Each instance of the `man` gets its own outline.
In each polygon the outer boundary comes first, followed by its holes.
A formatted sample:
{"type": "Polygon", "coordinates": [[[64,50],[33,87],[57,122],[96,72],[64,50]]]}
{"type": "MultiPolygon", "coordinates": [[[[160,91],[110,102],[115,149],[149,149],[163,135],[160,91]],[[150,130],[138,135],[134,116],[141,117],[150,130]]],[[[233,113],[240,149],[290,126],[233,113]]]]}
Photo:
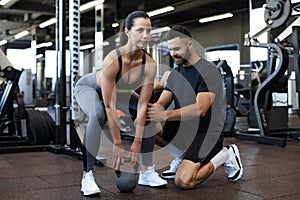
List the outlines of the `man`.
{"type": "Polygon", "coordinates": [[[149,121],[156,122],[161,122],[163,126],[163,132],[162,137],[170,143],[165,148],[177,158],[171,162],[170,169],[162,173],[162,177],[171,178],[175,177],[174,181],[176,185],[183,189],[191,189],[204,181],[220,166],[224,164],[225,172],[227,172],[229,181],[236,181],[241,177],[243,170],[237,146],[233,144],[223,147],[223,137],[221,134],[224,123],[225,115],[225,98],[221,76],[215,65],[200,57],[195,51],[191,34],[185,27],[179,26],[175,26],[168,32],[167,37],[168,48],[175,63],[178,67],[171,72],[168,78],[164,89],[158,101],[153,104],[149,104],[147,113],[149,121]],[[167,108],[173,100],[175,108],[171,110],[167,108]]]}

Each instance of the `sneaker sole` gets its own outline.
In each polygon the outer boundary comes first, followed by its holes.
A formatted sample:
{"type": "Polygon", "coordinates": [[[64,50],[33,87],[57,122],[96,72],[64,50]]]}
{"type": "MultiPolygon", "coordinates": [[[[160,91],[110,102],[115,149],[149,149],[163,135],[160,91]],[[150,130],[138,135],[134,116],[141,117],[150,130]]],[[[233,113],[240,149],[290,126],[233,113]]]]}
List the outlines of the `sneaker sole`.
{"type": "Polygon", "coordinates": [[[175,178],[175,173],[173,172],[163,172],[161,175],[162,178],[170,179],[175,178]]]}
{"type": "Polygon", "coordinates": [[[167,185],[167,183],[163,184],[153,184],[146,182],[140,182],[139,180],[138,184],[141,185],[153,187],[159,187],[167,185]]]}
{"type": "Polygon", "coordinates": [[[84,196],[88,196],[100,194],[101,192],[101,190],[97,191],[98,192],[85,193],[83,189],[81,187],[81,192],[82,192],[84,196]]]}
{"type": "Polygon", "coordinates": [[[171,175],[167,176],[168,175],[164,176],[162,175],[161,174],[162,178],[169,179],[174,179],[175,177],[175,175],[171,175]]]}
{"type": "Polygon", "coordinates": [[[235,181],[239,180],[241,177],[243,173],[243,169],[239,153],[239,151],[236,145],[234,144],[228,146],[232,147],[233,150],[235,155],[235,159],[240,168],[240,170],[232,177],[228,177],[228,181],[234,182],[235,181]]]}
{"type": "Polygon", "coordinates": [[[95,192],[85,193],[85,192],[81,190],[81,192],[82,192],[84,196],[90,196],[97,195],[101,193],[101,191],[95,192]]]}

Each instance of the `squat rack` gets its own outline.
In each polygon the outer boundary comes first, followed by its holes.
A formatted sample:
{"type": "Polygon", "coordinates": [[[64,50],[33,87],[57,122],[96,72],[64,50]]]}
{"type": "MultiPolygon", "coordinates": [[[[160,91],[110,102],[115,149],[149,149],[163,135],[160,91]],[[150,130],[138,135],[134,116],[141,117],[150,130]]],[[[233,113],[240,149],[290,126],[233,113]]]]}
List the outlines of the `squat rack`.
{"type": "MultiPolygon", "coordinates": [[[[13,153],[20,152],[43,151],[49,151],[55,153],[62,153],[82,159],[81,146],[81,142],[77,132],[81,130],[78,127],[78,123],[76,123],[77,118],[76,114],[79,110],[79,107],[73,95],[75,83],[79,77],[78,70],[79,72],[80,58],[80,0],[73,0],[69,1],[69,37],[70,35],[69,47],[71,60],[70,73],[70,78],[71,82],[70,86],[71,106],[67,108],[66,95],[66,44],[65,40],[66,34],[66,2],[63,0],[56,0],[56,64],[57,72],[56,76],[57,80],[57,85],[55,105],[55,127],[53,144],[41,145],[29,145],[17,146],[19,145],[0,147],[0,153],[13,153]],[[67,145],[67,130],[70,134],[70,145],[67,145]],[[68,110],[70,114],[70,121],[67,120],[67,114],[68,110]],[[69,123],[69,130],[67,126],[69,123]]],[[[96,165],[103,166],[106,161],[104,158],[97,158],[96,165]]],[[[12,94],[18,83],[18,79],[11,82],[14,87],[9,90],[12,94]]],[[[9,62],[5,56],[6,61],[9,62]]]]}

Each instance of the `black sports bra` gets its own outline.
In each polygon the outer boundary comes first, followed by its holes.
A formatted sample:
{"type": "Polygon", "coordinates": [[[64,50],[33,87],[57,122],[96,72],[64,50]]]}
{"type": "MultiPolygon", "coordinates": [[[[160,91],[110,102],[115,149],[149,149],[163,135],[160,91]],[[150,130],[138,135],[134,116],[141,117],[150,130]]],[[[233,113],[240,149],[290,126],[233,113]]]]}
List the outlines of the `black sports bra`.
{"type": "Polygon", "coordinates": [[[116,49],[116,50],[118,58],[119,66],[120,66],[119,69],[116,79],[117,82],[116,83],[117,92],[126,92],[126,90],[136,89],[136,88],[140,87],[144,79],[145,69],[146,57],[145,50],[143,53],[142,60],[142,64],[141,73],[139,77],[136,81],[132,83],[128,83],[123,80],[122,75],[122,58],[121,53],[119,48],[116,49]]]}

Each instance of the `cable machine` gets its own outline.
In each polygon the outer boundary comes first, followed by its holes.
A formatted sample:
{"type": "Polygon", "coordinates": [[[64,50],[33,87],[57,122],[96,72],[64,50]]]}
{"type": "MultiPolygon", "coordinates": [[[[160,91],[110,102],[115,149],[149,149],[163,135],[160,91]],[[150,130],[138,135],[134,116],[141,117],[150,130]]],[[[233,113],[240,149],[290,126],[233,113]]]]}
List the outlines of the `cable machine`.
{"type": "Polygon", "coordinates": [[[281,130],[270,130],[268,120],[270,111],[272,96],[272,86],[283,76],[287,69],[289,62],[289,54],[293,55],[297,86],[296,90],[300,95],[299,59],[299,26],[295,26],[300,23],[300,18],[297,16],[292,18],[291,15],[292,10],[299,12],[300,4],[298,3],[292,5],[290,0],[282,1],[284,0],[270,0],[265,7],[265,25],[254,33],[246,33],[244,42],[245,46],[254,47],[267,48],[269,53],[269,69],[268,76],[265,81],[264,80],[256,92],[254,98],[254,109],[257,120],[259,131],[243,132],[236,132],[236,139],[249,140],[269,144],[273,144],[282,147],[286,146],[286,138],[291,137],[296,139],[300,139],[300,131],[292,128],[281,130]],[[267,43],[260,43],[257,39],[258,36],[267,31],[283,26],[289,19],[293,19],[293,21],[273,42],[267,43]],[[282,42],[288,36],[292,33],[293,41],[292,53],[289,47],[285,47],[282,42]]]}

